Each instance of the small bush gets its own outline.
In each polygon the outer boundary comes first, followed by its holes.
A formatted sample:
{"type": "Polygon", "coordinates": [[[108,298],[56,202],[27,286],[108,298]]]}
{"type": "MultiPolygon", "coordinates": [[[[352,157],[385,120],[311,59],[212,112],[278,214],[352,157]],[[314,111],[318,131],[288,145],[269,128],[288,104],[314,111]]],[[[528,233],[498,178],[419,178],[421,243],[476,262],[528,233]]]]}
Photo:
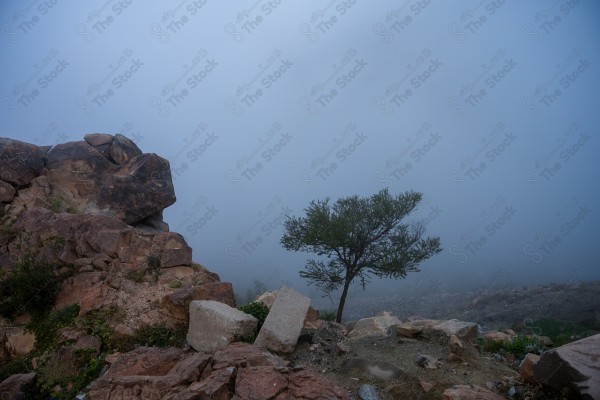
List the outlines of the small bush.
{"type": "Polygon", "coordinates": [[[28,330],[34,333],[36,338],[35,347],[35,354],[40,355],[50,350],[54,350],[57,346],[57,341],[58,331],[65,327],[72,326],[79,312],[80,308],[78,304],[72,304],[51,312],[47,317],[41,320],[34,319],[27,327],[28,330]]]}
{"type": "Polygon", "coordinates": [[[157,323],[159,324],[148,325],[144,325],[140,327],[135,331],[133,341],[134,344],[139,346],[162,347],[183,347],[185,344],[188,327],[186,325],[182,325],[175,328],[170,328],[164,323],[157,323]]]}
{"type": "Polygon", "coordinates": [[[85,329],[87,334],[96,336],[100,338],[102,343],[101,351],[107,353],[116,350],[120,351],[123,347],[123,338],[113,332],[112,328],[110,326],[111,322],[119,322],[124,318],[124,314],[117,306],[113,305],[107,309],[90,311],[85,315],[78,319],[78,324],[81,328],[85,329]]]}
{"type": "Polygon", "coordinates": [[[16,264],[14,270],[0,277],[0,310],[0,314],[8,318],[12,318],[23,313],[29,312],[35,318],[41,320],[49,311],[53,305],[58,293],[61,279],[56,272],[56,265],[46,262],[36,262],[33,255],[31,254],[25,256],[23,260],[16,264]]]}
{"type": "Polygon", "coordinates": [[[180,288],[183,287],[183,281],[179,280],[175,280],[171,282],[169,286],[174,289],[180,288]]]}
{"type": "Polygon", "coordinates": [[[238,307],[238,309],[247,314],[254,316],[258,320],[257,327],[253,336],[246,338],[239,338],[243,341],[252,343],[258,334],[269,312],[269,309],[264,303],[255,301],[242,306],[238,307]]]}

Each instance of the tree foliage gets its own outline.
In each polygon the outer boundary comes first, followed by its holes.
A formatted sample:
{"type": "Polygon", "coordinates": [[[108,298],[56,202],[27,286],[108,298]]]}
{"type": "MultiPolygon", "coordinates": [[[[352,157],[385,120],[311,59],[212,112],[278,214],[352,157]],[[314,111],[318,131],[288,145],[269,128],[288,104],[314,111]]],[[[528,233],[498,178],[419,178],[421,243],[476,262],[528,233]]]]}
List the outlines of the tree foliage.
{"type": "Polygon", "coordinates": [[[416,209],[422,198],[422,194],[410,191],[394,196],[390,192],[385,188],[370,197],[351,196],[339,199],[331,205],[329,197],[324,200],[313,200],[305,210],[306,217],[290,217],[284,222],[285,232],[281,239],[282,245],[289,250],[315,253],[319,258],[308,260],[305,268],[299,275],[328,294],[342,288],[336,321],[341,321],[346,296],[351,282],[357,277],[364,288],[372,276],[383,278],[404,278],[408,272],[417,271],[420,263],[441,251],[439,237],[424,237],[424,225],[418,222],[405,223],[404,218],[416,209]]]}

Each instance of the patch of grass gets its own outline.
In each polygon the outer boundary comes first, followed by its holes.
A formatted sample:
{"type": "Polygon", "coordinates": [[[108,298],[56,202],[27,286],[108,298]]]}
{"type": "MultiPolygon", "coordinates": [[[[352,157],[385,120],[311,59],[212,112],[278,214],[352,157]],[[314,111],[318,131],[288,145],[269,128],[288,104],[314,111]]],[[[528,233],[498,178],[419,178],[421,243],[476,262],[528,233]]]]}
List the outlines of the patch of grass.
{"type": "Polygon", "coordinates": [[[107,309],[91,311],[77,320],[77,325],[86,330],[86,334],[97,336],[101,341],[102,343],[101,352],[108,353],[114,350],[119,350],[123,345],[123,338],[116,334],[110,327],[111,322],[120,322],[124,317],[124,312],[115,305],[113,305],[107,309]]]}
{"type": "Polygon", "coordinates": [[[94,349],[79,349],[74,351],[70,350],[62,353],[55,353],[38,371],[38,385],[41,393],[45,394],[53,399],[68,400],[74,399],[76,395],[92,381],[97,378],[103,365],[103,357],[97,357],[94,349]],[[54,387],[61,387],[59,392],[54,391],[54,387]]]}
{"type": "Polygon", "coordinates": [[[183,281],[179,280],[173,280],[175,281],[170,282],[169,286],[171,287],[169,288],[177,289],[183,287],[183,281]]]}
{"type": "Polygon", "coordinates": [[[524,357],[528,353],[533,353],[540,354],[544,346],[537,338],[523,335],[517,335],[510,341],[498,341],[489,339],[479,338],[477,340],[477,344],[480,350],[480,351],[488,353],[507,354],[512,354],[519,359],[524,357]]]}
{"type": "Polygon", "coordinates": [[[563,321],[548,319],[540,319],[527,324],[527,327],[521,328],[528,333],[547,336],[553,341],[553,347],[558,347],[563,345],[592,335],[598,333],[598,327],[591,323],[579,322],[563,321]]]}
{"type": "Polygon", "coordinates": [[[140,283],[144,281],[144,276],[145,278],[146,274],[145,270],[128,270],[126,274],[126,278],[133,281],[137,283],[140,283]]]}
{"type": "Polygon", "coordinates": [[[147,255],[147,263],[144,269],[133,270],[129,270],[126,274],[126,278],[131,280],[137,283],[143,282],[145,277],[149,275],[152,277],[154,282],[157,282],[161,272],[161,265],[160,260],[157,256],[153,255],[147,255]]]}
{"type": "Polygon", "coordinates": [[[335,321],[337,316],[337,311],[335,310],[319,310],[319,317],[321,320],[328,321],[335,321]]]}

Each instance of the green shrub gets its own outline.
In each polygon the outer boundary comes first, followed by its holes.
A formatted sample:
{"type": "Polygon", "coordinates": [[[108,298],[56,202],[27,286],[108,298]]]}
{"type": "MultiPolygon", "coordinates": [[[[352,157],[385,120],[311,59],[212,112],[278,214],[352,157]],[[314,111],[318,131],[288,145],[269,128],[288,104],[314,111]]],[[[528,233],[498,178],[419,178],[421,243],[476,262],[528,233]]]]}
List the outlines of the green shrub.
{"type": "Polygon", "coordinates": [[[159,324],[145,325],[140,326],[134,333],[133,344],[140,346],[163,347],[182,347],[185,345],[187,332],[188,329],[187,325],[181,325],[175,328],[170,328],[164,323],[157,323],[159,324]]]}
{"type": "Polygon", "coordinates": [[[328,321],[334,321],[336,320],[337,312],[336,310],[320,310],[319,313],[319,317],[321,320],[328,321]]]}
{"type": "Polygon", "coordinates": [[[183,287],[183,281],[182,281],[178,279],[171,282],[169,286],[174,289],[175,289],[183,287]]]}
{"type": "Polygon", "coordinates": [[[565,321],[549,319],[542,319],[530,322],[526,326],[521,328],[529,333],[546,336],[552,340],[554,347],[558,347],[563,345],[583,338],[598,333],[598,327],[594,327],[593,323],[565,321]]]}
{"type": "Polygon", "coordinates": [[[43,316],[47,314],[53,305],[59,290],[60,282],[62,279],[56,272],[56,265],[44,261],[40,262],[36,262],[33,254],[27,254],[22,261],[17,263],[12,271],[0,277],[0,314],[8,318],[12,318],[23,313],[29,312],[34,318],[43,319],[43,316]]]}
{"type": "Polygon", "coordinates": [[[56,353],[52,355],[48,361],[38,370],[38,385],[41,393],[45,394],[48,398],[64,400],[71,400],[84,388],[90,383],[97,378],[103,366],[103,357],[97,357],[94,349],[79,349],[71,353],[64,353],[60,356],[56,353]],[[61,388],[57,394],[54,390],[57,386],[61,388]]]}
{"type": "Polygon", "coordinates": [[[543,349],[543,344],[536,338],[523,335],[517,335],[510,341],[506,340],[502,341],[480,338],[477,340],[477,344],[482,352],[504,354],[512,354],[518,358],[523,358],[528,353],[534,353],[539,354],[543,349]]]}
{"type": "Polygon", "coordinates": [[[80,308],[78,304],[72,304],[51,312],[50,312],[48,316],[42,319],[34,319],[28,324],[27,329],[35,334],[36,339],[34,351],[36,355],[41,355],[48,351],[54,350],[57,346],[57,341],[58,331],[63,328],[73,325],[78,314],[79,314],[80,308]]]}
{"type": "Polygon", "coordinates": [[[269,308],[263,302],[255,301],[242,306],[238,307],[238,309],[247,314],[254,316],[258,321],[257,327],[257,331],[259,331],[263,324],[269,312],[269,308]]]}
{"type": "Polygon", "coordinates": [[[110,326],[111,322],[120,322],[124,317],[124,313],[115,305],[113,305],[107,309],[96,310],[91,311],[78,319],[77,323],[81,328],[85,329],[87,334],[96,336],[101,339],[102,344],[101,351],[108,353],[116,350],[120,350],[123,346],[122,342],[123,338],[115,333],[110,326]]]}

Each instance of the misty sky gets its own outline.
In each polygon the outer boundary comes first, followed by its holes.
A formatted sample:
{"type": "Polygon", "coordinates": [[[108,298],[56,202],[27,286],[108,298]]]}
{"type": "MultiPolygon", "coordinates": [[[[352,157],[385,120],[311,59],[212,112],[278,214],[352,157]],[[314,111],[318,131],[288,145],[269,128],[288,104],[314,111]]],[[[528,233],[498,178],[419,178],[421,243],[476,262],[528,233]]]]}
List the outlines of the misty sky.
{"type": "Polygon", "coordinates": [[[419,290],[449,290],[599,279],[600,170],[598,161],[600,116],[600,4],[596,1],[333,1],[234,1],[194,0],[151,2],[136,0],[68,1],[62,0],[4,1],[0,4],[0,100],[0,135],[42,145],[79,140],[87,133],[122,133],[135,141],[144,152],[154,152],[170,161],[178,201],[163,215],[173,231],[182,233],[194,251],[193,258],[242,290],[256,278],[275,289],[285,283],[314,296],[316,292],[297,276],[309,254],[286,252],[280,244],[284,214],[299,215],[312,199],[353,195],[368,196],[387,186],[393,194],[412,189],[425,194],[421,209],[411,217],[426,222],[428,235],[440,236],[444,251],[421,265],[423,270],[402,281],[375,281],[368,289],[368,295],[419,290]]]}

